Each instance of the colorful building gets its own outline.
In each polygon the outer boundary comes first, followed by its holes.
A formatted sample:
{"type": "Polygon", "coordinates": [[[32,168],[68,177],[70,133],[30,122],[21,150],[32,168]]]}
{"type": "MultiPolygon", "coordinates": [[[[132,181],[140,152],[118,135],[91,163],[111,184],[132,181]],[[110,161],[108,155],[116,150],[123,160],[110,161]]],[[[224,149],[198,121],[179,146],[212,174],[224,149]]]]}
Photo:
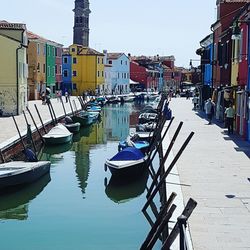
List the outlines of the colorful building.
{"type": "Polygon", "coordinates": [[[106,64],[112,66],[110,69],[110,72],[112,76],[111,81],[111,89],[112,93],[118,94],[122,94],[129,93],[130,91],[129,85],[130,75],[130,62],[128,57],[123,53],[107,53],[106,60],[106,64]]]}
{"type": "Polygon", "coordinates": [[[100,85],[104,84],[104,54],[97,51],[93,49],[79,45],[74,44],[69,47],[69,52],[72,58],[72,74],[73,94],[82,95],[83,92],[87,91],[91,91],[98,92],[100,85]]]}
{"type": "Polygon", "coordinates": [[[66,89],[72,93],[72,88],[73,90],[72,83],[72,58],[69,52],[69,49],[65,49],[67,48],[63,49],[62,62],[62,82],[63,82],[61,86],[62,93],[64,94],[66,89]]]}
{"type": "Polygon", "coordinates": [[[17,115],[26,109],[27,103],[27,86],[28,68],[26,60],[26,50],[28,43],[26,31],[26,25],[18,23],[9,23],[4,21],[0,21],[0,45],[1,49],[0,64],[1,64],[0,71],[0,116],[4,116],[17,115]]]}
{"type": "Polygon", "coordinates": [[[47,39],[43,38],[38,35],[28,31],[27,33],[29,42],[27,52],[28,74],[28,99],[30,100],[34,100],[39,99],[42,92],[45,91],[46,87],[46,45],[47,39]]]}

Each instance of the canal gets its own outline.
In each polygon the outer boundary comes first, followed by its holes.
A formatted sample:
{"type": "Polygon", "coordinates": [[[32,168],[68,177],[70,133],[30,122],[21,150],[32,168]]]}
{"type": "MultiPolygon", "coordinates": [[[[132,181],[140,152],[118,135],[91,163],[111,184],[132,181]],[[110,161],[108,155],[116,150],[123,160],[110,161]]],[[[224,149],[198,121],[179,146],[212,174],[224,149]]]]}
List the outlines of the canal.
{"type": "MultiPolygon", "coordinates": [[[[77,250],[81,249],[92,250],[133,250],[139,249],[150,229],[150,225],[141,211],[146,199],[146,184],[152,180],[146,175],[138,180],[131,183],[116,183],[111,178],[109,170],[105,171],[104,164],[105,160],[111,157],[117,152],[119,140],[127,137],[130,128],[135,126],[138,122],[138,113],[142,106],[134,103],[121,105],[111,105],[103,107],[101,120],[92,126],[81,129],[80,133],[74,135],[73,143],[61,146],[51,147],[45,147],[40,156],[41,160],[51,160],[51,169],[50,173],[31,185],[16,189],[9,192],[0,194],[0,233],[1,245],[0,250],[77,250]]],[[[155,249],[160,249],[159,242],[155,249]]]]}

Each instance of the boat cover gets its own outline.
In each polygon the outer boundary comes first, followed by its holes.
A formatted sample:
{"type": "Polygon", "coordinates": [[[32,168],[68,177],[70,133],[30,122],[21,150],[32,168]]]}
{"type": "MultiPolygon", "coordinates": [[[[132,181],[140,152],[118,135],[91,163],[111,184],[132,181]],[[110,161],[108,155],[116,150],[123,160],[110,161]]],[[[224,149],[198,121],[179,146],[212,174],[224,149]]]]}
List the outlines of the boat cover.
{"type": "Polygon", "coordinates": [[[119,152],[109,160],[112,161],[118,161],[135,160],[139,160],[143,158],[144,158],[144,156],[142,152],[138,149],[133,147],[128,147],[119,152]]]}

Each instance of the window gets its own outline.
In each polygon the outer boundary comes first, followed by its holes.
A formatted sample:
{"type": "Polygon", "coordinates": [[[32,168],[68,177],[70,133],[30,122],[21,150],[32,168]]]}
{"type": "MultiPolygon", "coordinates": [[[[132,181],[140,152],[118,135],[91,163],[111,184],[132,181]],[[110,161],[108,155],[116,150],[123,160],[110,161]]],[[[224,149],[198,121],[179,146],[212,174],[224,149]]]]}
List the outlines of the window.
{"type": "Polygon", "coordinates": [[[75,52],[75,48],[72,48],[71,51],[74,52],[75,52]]]}
{"type": "Polygon", "coordinates": [[[118,72],[118,80],[120,76],[120,75],[118,72]]]}
{"type": "Polygon", "coordinates": [[[55,74],[55,66],[53,66],[52,75],[54,78],[55,74]]]}
{"type": "Polygon", "coordinates": [[[112,64],[112,60],[108,60],[110,61],[107,63],[112,64]]]}
{"type": "Polygon", "coordinates": [[[55,56],[58,56],[58,50],[59,49],[55,48],[55,56]]]}
{"type": "Polygon", "coordinates": [[[68,63],[68,58],[66,57],[63,58],[63,63],[66,64],[68,63]]]}
{"type": "Polygon", "coordinates": [[[125,61],[125,65],[127,65],[127,61],[125,61]]]}
{"type": "Polygon", "coordinates": [[[57,69],[57,65],[55,65],[55,72],[56,76],[58,72],[57,69]]]}
{"type": "Polygon", "coordinates": [[[102,64],[104,64],[104,59],[102,57],[102,64]]]}
{"type": "Polygon", "coordinates": [[[83,23],[83,17],[80,17],[80,23],[83,23]]]}
{"type": "Polygon", "coordinates": [[[102,77],[104,77],[104,72],[102,70],[102,77]]]}
{"type": "Polygon", "coordinates": [[[46,55],[46,45],[44,43],[43,48],[43,55],[46,55]]]}
{"type": "Polygon", "coordinates": [[[73,73],[73,77],[76,77],[77,75],[77,71],[74,70],[73,73]]]}
{"type": "Polygon", "coordinates": [[[62,65],[60,65],[59,68],[60,71],[59,72],[60,75],[62,75],[62,65]]]}
{"type": "Polygon", "coordinates": [[[38,63],[37,66],[37,72],[40,72],[40,63],[38,63]]]}
{"type": "Polygon", "coordinates": [[[98,60],[97,58],[98,61],[98,64],[100,64],[100,58],[98,56],[98,60]]]}
{"type": "Polygon", "coordinates": [[[37,53],[39,56],[40,52],[40,44],[38,42],[37,47],[37,53]]]}
{"type": "Polygon", "coordinates": [[[73,89],[76,90],[77,88],[77,87],[76,83],[73,83],[73,89]]]}
{"type": "Polygon", "coordinates": [[[50,66],[48,66],[47,71],[48,77],[50,77],[50,66]]]}
{"type": "Polygon", "coordinates": [[[63,77],[68,77],[68,70],[64,69],[66,70],[63,70],[63,77]]]}
{"type": "Polygon", "coordinates": [[[97,74],[98,78],[100,76],[100,72],[98,70],[97,74]]]}
{"type": "Polygon", "coordinates": [[[121,64],[122,66],[123,62],[121,59],[121,64]]]}
{"type": "Polygon", "coordinates": [[[43,65],[43,73],[47,72],[46,71],[46,67],[44,63],[43,65]]]}
{"type": "Polygon", "coordinates": [[[73,57],[73,64],[77,64],[77,58],[75,57],[73,57]]]}
{"type": "Polygon", "coordinates": [[[48,51],[48,56],[50,56],[50,46],[48,46],[47,53],[48,51]]]}

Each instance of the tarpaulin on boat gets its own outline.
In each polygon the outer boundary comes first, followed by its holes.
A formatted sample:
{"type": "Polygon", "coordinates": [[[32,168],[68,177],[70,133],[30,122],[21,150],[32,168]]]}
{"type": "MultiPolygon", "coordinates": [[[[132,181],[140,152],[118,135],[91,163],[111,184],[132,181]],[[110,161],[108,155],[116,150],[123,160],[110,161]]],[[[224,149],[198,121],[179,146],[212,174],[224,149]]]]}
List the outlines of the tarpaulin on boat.
{"type": "Polygon", "coordinates": [[[117,161],[130,160],[138,160],[143,158],[144,156],[143,154],[139,149],[131,147],[127,147],[129,148],[126,148],[119,152],[114,156],[113,157],[113,158],[109,160],[113,161],[117,161]]]}

